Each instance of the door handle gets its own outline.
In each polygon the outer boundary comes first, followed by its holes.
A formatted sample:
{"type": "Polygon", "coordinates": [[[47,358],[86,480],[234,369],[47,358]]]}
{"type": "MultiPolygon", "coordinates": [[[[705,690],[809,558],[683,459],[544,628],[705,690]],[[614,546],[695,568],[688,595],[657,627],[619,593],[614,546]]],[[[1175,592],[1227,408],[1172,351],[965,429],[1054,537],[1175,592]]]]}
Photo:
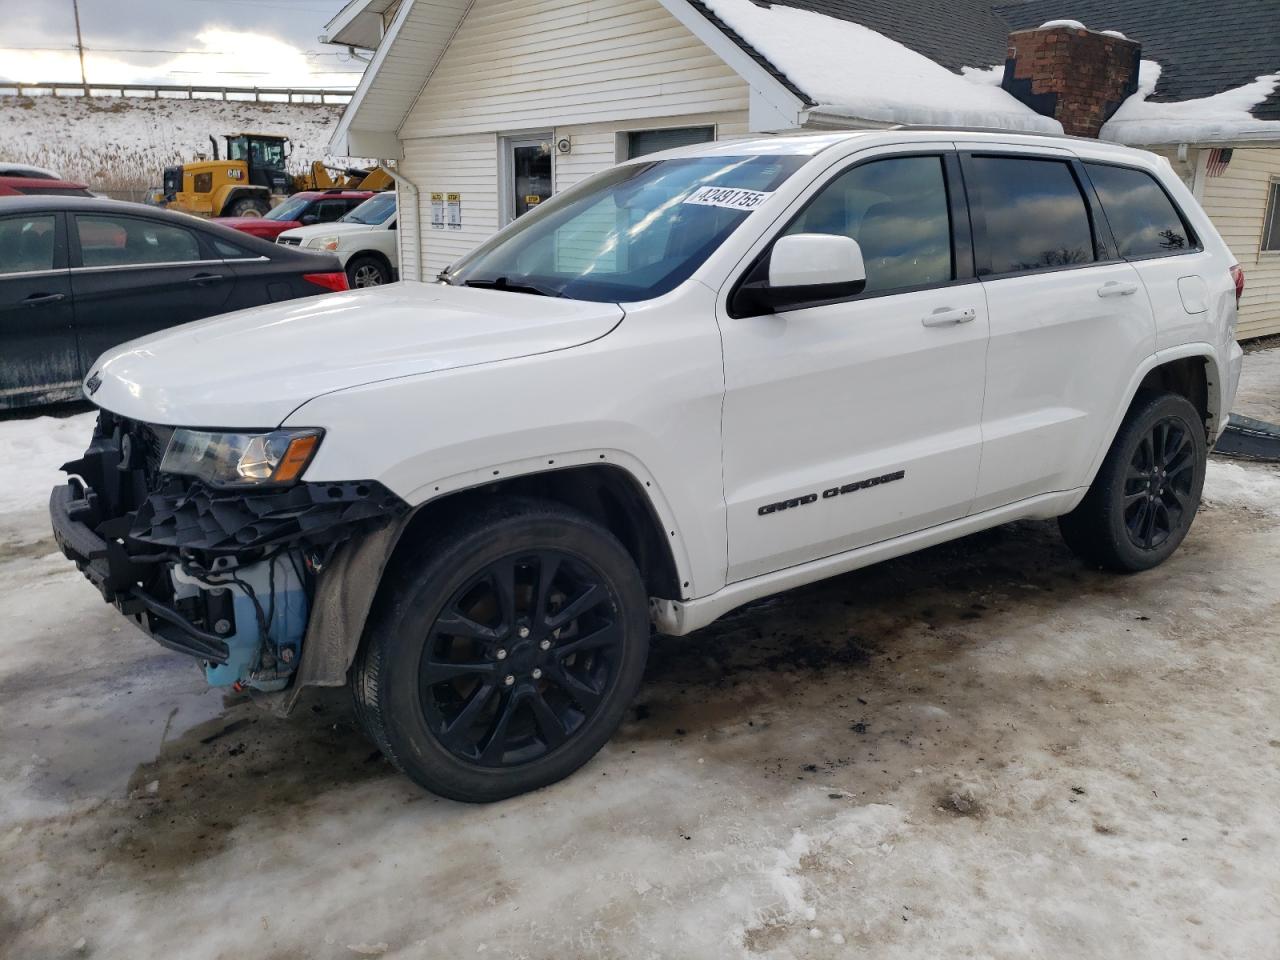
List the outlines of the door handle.
{"type": "Polygon", "coordinates": [[[27,306],[35,306],[62,301],[66,295],[61,293],[45,294],[36,293],[28,296],[22,301],[22,305],[27,306]]]}
{"type": "Polygon", "coordinates": [[[1098,297],[1113,297],[1134,295],[1138,289],[1138,284],[1134,282],[1109,281],[1101,286],[1098,290],[1098,297]]]}
{"type": "Polygon", "coordinates": [[[927,327],[937,327],[958,325],[972,321],[976,318],[976,310],[972,308],[964,309],[939,308],[922,318],[922,324],[927,327]]]}
{"type": "Polygon", "coordinates": [[[188,283],[200,286],[205,286],[213,283],[222,281],[225,277],[222,275],[202,273],[189,278],[188,283]]]}

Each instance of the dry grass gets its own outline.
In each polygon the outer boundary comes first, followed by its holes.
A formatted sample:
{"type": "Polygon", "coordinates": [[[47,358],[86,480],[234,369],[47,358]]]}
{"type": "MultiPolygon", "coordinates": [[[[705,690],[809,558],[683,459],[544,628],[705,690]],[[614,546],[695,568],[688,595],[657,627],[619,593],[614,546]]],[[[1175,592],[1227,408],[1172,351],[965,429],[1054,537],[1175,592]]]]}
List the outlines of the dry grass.
{"type": "Polygon", "coordinates": [[[141,201],[149,189],[161,185],[163,167],[193,160],[197,153],[209,153],[208,136],[243,129],[286,132],[294,140],[290,169],[300,173],[314,159],[323,157],[328,134],[340,108],[303,104],[291,105],[264,103],[105,98],[66,98],[0,97],[0,158],[54,169],[70,180],[85,183],[93,190],[118,199],[141,201]]]}

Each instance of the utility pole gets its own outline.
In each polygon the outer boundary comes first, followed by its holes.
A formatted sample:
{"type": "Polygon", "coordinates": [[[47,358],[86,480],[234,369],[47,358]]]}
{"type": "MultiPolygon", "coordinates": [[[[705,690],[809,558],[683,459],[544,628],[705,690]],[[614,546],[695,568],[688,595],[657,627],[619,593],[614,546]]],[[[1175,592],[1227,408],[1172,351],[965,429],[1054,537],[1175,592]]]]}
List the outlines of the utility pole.
{"type": "Polygon", "coordinates": [[[84,95],[88,97],[90,93],[85,70],[84,55],[84,50],[81,33],[80,21],[78,7],[78,0],[72,0],[75,24],[77,45],[82,83],[84,95]]]}

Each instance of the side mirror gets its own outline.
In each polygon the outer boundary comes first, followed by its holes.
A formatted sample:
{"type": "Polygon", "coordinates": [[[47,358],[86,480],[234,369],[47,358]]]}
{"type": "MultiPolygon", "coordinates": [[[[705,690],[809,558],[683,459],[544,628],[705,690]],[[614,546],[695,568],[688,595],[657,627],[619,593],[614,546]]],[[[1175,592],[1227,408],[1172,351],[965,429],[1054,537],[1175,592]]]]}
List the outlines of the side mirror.
{"type": "Polygon", "coordinates": [[[311,225],[319,222],[319,218],[314,214],[306,214],[301,217],[299,222],[304,225],[311,225]]]}
{"type": "Polygon", "coordinates": [[[865,288],[866,276],[862,253],[857,241],[842,235],[818,234],[795,234],[781,237],[774,243],[767,262],[767,275],[758,267],[747,282],[740,287],[734,301],[734,312],[739,315],[752,315],[857,295],[865,288]]]}

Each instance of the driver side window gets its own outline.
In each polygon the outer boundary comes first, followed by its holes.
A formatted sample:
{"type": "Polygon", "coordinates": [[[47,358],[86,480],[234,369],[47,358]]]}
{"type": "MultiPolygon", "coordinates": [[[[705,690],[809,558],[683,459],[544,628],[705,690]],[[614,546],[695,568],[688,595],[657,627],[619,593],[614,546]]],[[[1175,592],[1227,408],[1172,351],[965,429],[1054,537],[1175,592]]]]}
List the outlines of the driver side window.
{"type": "Polygon", "coordinates": [[[852,168],[837,177],[813,198],[784,234],[816,233],[848,236],[857,241],[862,250],[867,280],[865,292],[878,292],[944,283],[955,278],[950,217],[942,159],[938,156],[909,156],[877,160],[852,168]]]}

